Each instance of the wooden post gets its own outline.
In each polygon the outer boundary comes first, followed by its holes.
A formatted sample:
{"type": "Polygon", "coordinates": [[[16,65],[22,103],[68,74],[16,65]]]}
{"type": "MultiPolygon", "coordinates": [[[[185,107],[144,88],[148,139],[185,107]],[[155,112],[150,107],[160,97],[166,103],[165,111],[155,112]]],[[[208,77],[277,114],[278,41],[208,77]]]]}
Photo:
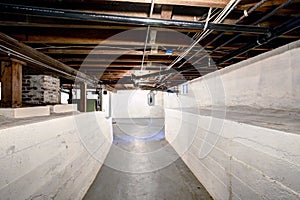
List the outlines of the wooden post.
{"type": "Polygon", "coordinates": [[[83,82],[80,85],[80,112],[86,112],[87,102],[87,84],[83,82]]]}
{"type": "Polygon", "coordinates": [[[10,61],[4,61],[2,62],[1,63],[1,106],[4,107],[17,108],[22,106],[22,65],[20,62],[10,61]]]}

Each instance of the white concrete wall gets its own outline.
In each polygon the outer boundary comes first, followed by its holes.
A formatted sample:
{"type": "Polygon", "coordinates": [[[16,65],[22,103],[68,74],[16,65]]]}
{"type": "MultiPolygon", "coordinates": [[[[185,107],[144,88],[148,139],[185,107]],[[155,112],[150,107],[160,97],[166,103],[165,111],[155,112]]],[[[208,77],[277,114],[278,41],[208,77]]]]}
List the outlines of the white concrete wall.
{"type": "Polygon", "coordinates": [[[181,103],[182,107],[209,106],[246,106],[267,108],[280,109],[299,109],[300,95],[300,69],[299,65],[300,61],[300,40],[275,50],[230,66],[222,70],[207,75],[189,82],[189,93],[186,95],[179,95],[178,99],[175,95],[166,95],[165,103],[167,108],[176,107],[181,103]]]}
{"type": "Polygon", "coordinates": [[[149,106],[147,102],[147,94],[150,92],[146,90],[121,90],[116,93],[112,93],[112,117],[115,118],[163,118],[164,116],[164,109],[163,94],[159,91],[155,96],[155,106],[149,106]]]}
{"type": "Polygon", "coordinates": [[[180,155],[188,166],[209,192],[214,199],[287,199],[300,199],[300,134],[291,133],[255,126],[223,119],[216,115],[208,116],[201,115],[201,110],[198,115],[182,111],[178,108],[190,107],[195,109],[202,108],[214,108],[225,111],[228,106],[240,107],[247,106],[251,111],[251,108],[283,110],[292,110],[296,112],[300,110],[300,41],[293,43],[259,56],[234,65],[215,73],[210,74],[189,83],[189,94],[183,95],[165,94],[166,138],[180,155]]]}
{"type": "Polygon", "coordinates": [[[96,112],[81,114],[74,116],[63,117],[40,122],[23,125],[0,130],[0,164],[1,168],[0,173],[0,199],[22,200],[27,199],[59,199],[63,200],[72,199],[81,199],[94,179],[101,166],[108,152],[112,142],[112,130],[111,119],[106,119],[103,112],[96,112]]]}
{"type": "MultiPolygon", "coordinates": [[[[166,109],[166,138],[179,154],[187,165],[192,171],[212,196],[215,200],[240,199],[249,199],[295,200],[300,198],[300,135],[274,130],[226,120],[224,122],[222,132],[215,131],[208,127],[212,119],[210,116],[195,115],[190,113],[183,113],[178,110],[166,109]]],[[[221,123],[223,123],[221,119],[213,118],[221,123]]]]}

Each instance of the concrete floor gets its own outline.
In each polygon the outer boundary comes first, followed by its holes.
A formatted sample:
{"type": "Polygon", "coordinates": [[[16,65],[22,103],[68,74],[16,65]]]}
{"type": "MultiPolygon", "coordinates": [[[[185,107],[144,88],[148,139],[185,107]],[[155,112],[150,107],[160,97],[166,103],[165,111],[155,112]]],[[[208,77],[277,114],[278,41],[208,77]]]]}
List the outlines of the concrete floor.
{"type": "Polygon", "coordinates": [[[114,143],[101,169],[89,190],[84,198],[86,200],[133,200],[150,199],[148,200],[183,199],[187,200],[192,199],[202,200],[212,199],[205,189],[180,158],[172,147],[164,140],[164,132],[163,119],[150,120],[148,119],[118,119],[113,127],[114,131],[114,143]]]}

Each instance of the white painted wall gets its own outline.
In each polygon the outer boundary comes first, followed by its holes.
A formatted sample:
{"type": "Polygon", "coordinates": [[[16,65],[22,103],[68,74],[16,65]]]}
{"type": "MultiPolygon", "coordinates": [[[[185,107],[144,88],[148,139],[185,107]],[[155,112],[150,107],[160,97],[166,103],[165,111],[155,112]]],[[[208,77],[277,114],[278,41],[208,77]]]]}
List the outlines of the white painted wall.
{"type": "Polygon", "coordinates": [[[208,116],[196,115],[172,109],[166,109],[166,120],[165,124],[166,130],[166,138],[169,142],[179,154],[187,165],[212,196],[216,200],[241,199],[250,199],[295,200],[300,198],[300,135],[250,125],[227,120],[223,121],[219,119],[208,116]],[[216,131],[208,126],[212,120],[219,120],[219,123],[224,123],[221,132],[216,131]]]}
{"type": "Polygon", "coordinates": [[[105,113],[106,118],[107,117],[111,117],[112,113],[112,104],[111,106],[112,102],[112,93],[108,91],[107,90],[105,95],[103,90],[102,92],[102,109],[105,113]]]}
{"type": "Polygon", "coordinates": [[[262,108],[285,109],[300,109],[299,103],[300,101],[300,70],[299,66],[300,60],[300,40],[259,56],[244,61],[228,67],[222,70],[207,75],[189,82],[189,93],[186,95],[181,95],[177,98],[175,94],[171,95],[165,95],[165,103],[167,108],[178,107],[180,103],[184,107],[193,107],[198,106],[202,107],[211,106],[248,106],[262,108]]]}
{"type": "Polygon", "coordinates": [[[69,94],[68,94],[64,92],[60,92],[60,97],[61,99],[60,100],[61,104],[68,104],[69,94]]]}
{"type": "Polygon", "coordinates": [[[159,91],[155,96],[155,106],[149,106],[147,102],[147,94],[150,92],[146,90],[121,90],[116,93],[112,93],[112,117],[115,118],[163,118],[164,116],[164,109],[163,94],[159,91]]]}
{"type": "Polygon", "coordinates": [[[0,151],[0,199],[7,199],[19,200],[27,199],[59,199],[63,200],[68,199],[82,199],[87,190],[94,179],[102,164],[108,152],[112,142],[112,130],[111,119],[106,119],[103,112],[95,112],[93,113],[85,113],[74,116],[63,117],[35,123],[18,126],[0,130],[0,138],[1,142],[0,151]]]}
{"type": "MultiPolygon", "coordinates": [[[[87,99],[97,99],[98,95],[97,94],[93,94],[94,91],[95,93],[95,89],[87,89],[87,99]]],[[[72,89],[73,100],[74,99],[78,99],[82,98],[80,96],[80,89],[72,89]]]]}
{"type": "MultiPolygon", "coordinates": [[[[165,116],[166,138],[182,157],[184,161],[209,192],[214,199],[279,199],[300,199],[300,135],[295,133],[287,132],[251,125],[222,118],[216,114],[206,116],[200,113],[194,114],[185,111],[185,106],[195,109],[206,108],[226,111],[227,106],[239,108],[247,106],[248,110],[270,109],[292,111],[296,114],[300,109],[300,41],[293,43],[259,56],[237,64],[215,73],[210,74],[189,83],[189,94],[183,95],[165,94],[165,116]]],[[[263,122],[261,116],[258,120],[263,122]]],[[[289,126],[293,126],[292,122],[289,126]]]]}

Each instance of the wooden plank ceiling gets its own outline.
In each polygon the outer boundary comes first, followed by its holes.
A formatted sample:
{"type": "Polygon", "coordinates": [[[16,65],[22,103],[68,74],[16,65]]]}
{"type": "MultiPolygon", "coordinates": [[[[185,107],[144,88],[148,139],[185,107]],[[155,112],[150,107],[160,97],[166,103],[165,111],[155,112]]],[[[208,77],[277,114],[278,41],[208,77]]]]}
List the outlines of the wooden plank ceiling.
{"type": "MultiPolygon", "coordinates": [[[[44,16],[18,12],[10,12],[2,9],[0,23],[1,32],[77,70],[99,79],[102,84],[107,84],[117,89],[150,88],[165,89],[225,67],[291,42],[300,38],[300,31],[298,27],[262,45],[258,45],[245,52],[235,53],[262,35],[248,32],[237,33],[226,31],[213,31],[199,42],[196,47],[189,52],[185,58],[173,65],[172,69],[188,68],[180,74],[159,76],[141,79],[137,82],[132,81],[132,74],[137,76],[162,71],[169,68],[171,64],[189,48],[191,44],[190,38],[197,38],[203,31],[199,29],[176,27],[171,27],[167,29],[161,29],[157,27],[150,27],[147,35],[147,26],[143,26],[131,24],[102,22],[87,20],[78,20],[52,16],[44,16]],[[191,68],[190,65],[201,66],[199,69],[191,68]],[[202,46],[205,50],[197,53],[202,46]],[[210,59],[202,57],[209,54],[210,59]],[[146,36],[148,40],[145,46],[146,36]],[[192,56],[191,60],[186,59],[192,56]],[[228,56],[233,55],[228,60],[228,56]]],[[[157,19],[178,20],[193,22],[206,22],[210,7],[214,9],[210,16],[221,11],[228,4],[229,0],[154,0],[153,12],[151,12],[152,0],[123,0],[113,1],[83,0],[30,0],[26,1],[14,0],[1,1],[1,3],[57,9],[65,9],[69,10],[132,17],[149,17],[157,19]]],[[[224,20],[222,24],[239,25],[248,25],[272,29],[300,16],[300,1],[278,0],[263,1],[259,0],[241,0],[224,20]],[[270,13],[267,19],[262,18],[270,13]]],[[[29,74],[52,73],[29,65],[22,72],[29,74]]],[[[69,87],[74,82],[61,77],[63,87],[69,87]]],[[[7,59],[7,54],[3,51],[0,59],[7,59]]]]}

